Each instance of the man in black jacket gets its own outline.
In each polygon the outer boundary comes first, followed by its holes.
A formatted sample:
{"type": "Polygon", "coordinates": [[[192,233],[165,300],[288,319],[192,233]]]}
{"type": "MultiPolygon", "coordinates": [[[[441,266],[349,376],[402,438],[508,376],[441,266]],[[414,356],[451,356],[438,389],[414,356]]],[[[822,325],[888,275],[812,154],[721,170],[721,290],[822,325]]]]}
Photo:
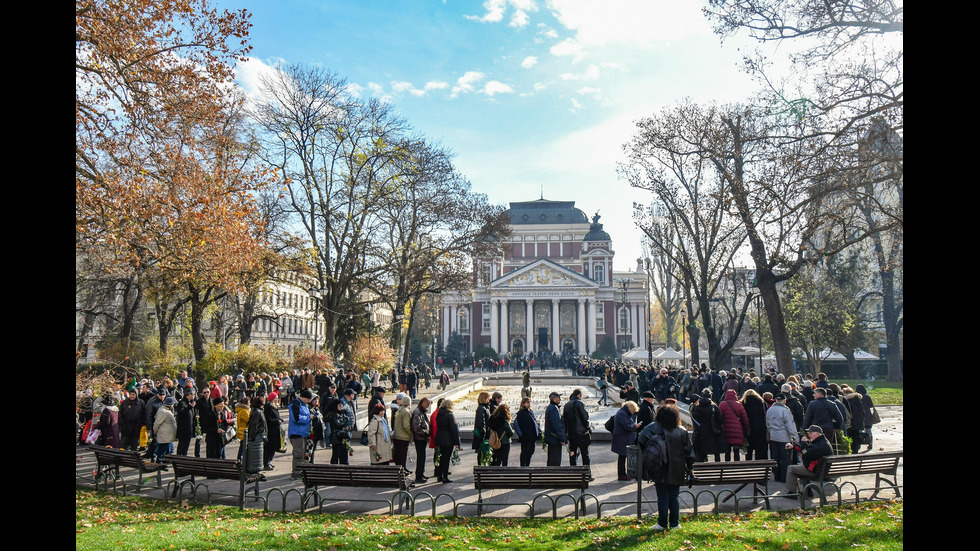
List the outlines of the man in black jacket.
{"type": "Polygon", "coordinates": [[[641,430],[654,421],[654,412],[655,414],[654,401],[655,397],[652,391],[647,391],[643,393],[643,399],[639,406],[637,420],[641,425],[640,430],[641,430]]]}
{"type": "Polygon", "coordinates": [[[577,465],[577,457],[581,456],[583,465],[587,466],[591,464],[589,453],[589,446],[591,442],[591,428],[589,422],[589,416],[581,399],[582,389],[574,389],[571,394],[569,400],[564,407],[562,417],[564,422],[570,450],[572,454],[570,458],[570,465],[577,465]]]}
{"type": "Polygon", "coordinates": [[[807,434],[795,448],[801,454],[801,463],[789,466],[787,470],[786,481],[788,493],[781,497],[798,498],[798,483],[800,478],[809,479],[816,477],[815,471],[820,459],[834,454],[830,444],[824,435],[823,430],[819,425],[811,425],[807,430],[807,434]]]}
{"type": "Polygon", "coordinates": [[[127,393],[127,398],[120,403],[118,416],[121,446],[125,450],[137,451],[139,447],[141,429],[144,425],[145,419],[144,402],[138,398],[135,388],[131,388],[127,393]]]}
{"type": "Polygon", "coordinates": [[[631,381],[628,380],[623,383],[622,388],[620,392],[620,398],[624,403],[627,401],[632,401],[635,403],[640,403],[640,397],[639,393],[633,386],[631,381]]]}

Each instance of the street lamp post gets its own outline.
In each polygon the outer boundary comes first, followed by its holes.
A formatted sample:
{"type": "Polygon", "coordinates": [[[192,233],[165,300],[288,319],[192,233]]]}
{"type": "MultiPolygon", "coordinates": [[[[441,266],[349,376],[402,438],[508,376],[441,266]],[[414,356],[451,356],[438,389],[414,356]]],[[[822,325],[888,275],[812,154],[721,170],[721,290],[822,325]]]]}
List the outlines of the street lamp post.
{"type": "Polygon", "coordinates": [[[681,312],[682,318],[682,353],[683,369],[687,370],[686,360],[687,356],[685,351],[686,347],[686,334],[687,330],[686,319],[686,310],[682,308],[681,312]]]}
{"type": "MultiPolygon", "coordinates": [[[[630,278],[616,278],[615,283],[619,284],[622,294],[622,299],[623,309],[627,308],[627,292],[630,284],[633,280],[630,278]]],[[[619,328],[621,317],[618,313],[617,316],[616,334],[618,339],[619,328]]],[[[624,337],[628,329],[628,325],[622,329],[624,329],[624,337]]],[[[620,358],[621,360],[624,352],[620,351],[620,358]]],[[[627,310],[627,319],[629,319],[628,314],[627,310]]]]}
{"type": "Polygon", "coordinates": [[[653,367],[652,333],[650,303],[651,305],[650,295],[652,288],[651,259],[648,256],[645,260],[645,264],[647,280],[647,297],[646,312],[647,330],[648,366],[653,367]]]}
{"type": "Polygon", "coordinates": [[[319,308],[322,297],[326,295],[327,289],[317,289],[312,287],[308,289],[309,296],[313,299],[314,307],[314,352],[318,351],[319,342],[318,341],[319,317],[319,308]]]}

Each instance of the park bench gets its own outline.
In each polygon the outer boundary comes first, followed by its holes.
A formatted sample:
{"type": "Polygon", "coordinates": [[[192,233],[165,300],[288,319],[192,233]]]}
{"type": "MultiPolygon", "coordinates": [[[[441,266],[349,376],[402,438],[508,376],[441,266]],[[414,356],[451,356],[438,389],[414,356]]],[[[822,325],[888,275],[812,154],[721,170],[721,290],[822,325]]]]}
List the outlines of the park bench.
{"type": "Polygon", "coordinates": [[[140,452],[129,450],[124,450],[107,447],[93,447],[92,450],[95,455],[97,463],[95,474],[95,481],[97,485],[100,478],[106,480],[120,480],[119,467],[135,468],[138,472],[137,492],[143,487],[144,474],[156,475],[157,481],[156,488],[162,488],[162,471],[168,470],[168,466],[164,464],[159,464],[144,460],[140,452]]]}
{"type": "Polygon", "coordinates": [[[195,494],[199,486],[206,486],[210,502],[210,495],[232,495],[237,496],[239,509],[243,509],[247,485],[253,484],[255,499],[259,500],[259,482],[266,479],[263,473],[247,473],[244,465],[240,460],[232,459],[203,458],[175,455],[168,455],[162,458],[173,466],[175,479],[171,496],[176,496],[179,488],[188,481],[181,482],[181,478],[189,477],[195,494]],[[222,494],[218,492],[212,492],[206,483],[196,484],[196,477],[202,477],[206,479],[233,480],[239,482],[239,489],[237,494],[222,494]]]}
{"type": "MultiPolygon", "coordinates": [[[[769,497],[768,484],[777,465],[775,460],[753,460],[749,461],[721,462],[703,462],[695,463],[692,468],[693,479],[691,485],[700,486],[715,486],[739,484],[735,490],[721,490],[715,495],[716,509],[718,504],[717,499],[723,494],[727,494],[722,502],[735,498],[737,511],[738,499],[737,494],[748,485],[752,485],[752,499],[754,504],[760,496],[765,502],[767,509],[771,508],[769,497]]],[[[697,496],[694,496],[696,512],[697,496]]]]}
{"type": "Polygon", "coordinates": [[[874,491],[869,499],[874,499],[882,489],[882,483],[888,484],[895,492],[897,497],[902,497],[897,480],[899,462],[903,457],[904,451],[880,452],[862,454],[840,455],[827,456],[821,459],[814,471],[815,476],[806,486],[816,485],[820,491],[821,505],[826,505],[825,488],[829,486],[837,486],[837,480],[846,476],[875,475],[875,482],[874,491]]]}
{"type": "MultiPolygon", "coordinates": [[[[484,508],[492,506],[527,505],[530,509],[530,516],[534,518],[534,506],[537,500],[543,497],[551,500],[553,517],[557,519],[557,502],[563,496],[553,499],[546,494],[537,495],[530,504],[523,502],[506,502],[487,503],[482,496],[484,490],[500,489],[519,490],[529,489],[536,490],[580,490],[579,496],[565,494],[572,499],[575,509],[575,517],[579,517],[579,505],[583,515],[585,511],[585,498],[591,477],[591,468],[587,466],[541,467],[481,466],[474,466],[474,485],[478,493],[478,500],[475,504],[478,508],[478,516],[482,515],[484,508]]],[[[474,503],[459,503],[453,508],[456,515],[459,505],[474,505],[474,503]]]]}
{"type": "MultiPolygon", "coordinates": [[[[394,514],[395,500],[399,495],[403,498],[399,502],[399,511],[406,502],[411,500],[411,495],[407,493],[413,482],[407,470],[400,465],[342,465],[305,463],[296,467],[303,476],[303,494],[300,508],[304,511],[311,497],[322,512],[325,501],[339,501],[388,503],[389,514],[394,514]],[[342,497],[325,497],[319,490],[320,486],[360,488],[385,488],[397,490],[393,499],[342,497]]],[[[364,492],[351,493],[359,496],[364,492]]]]}

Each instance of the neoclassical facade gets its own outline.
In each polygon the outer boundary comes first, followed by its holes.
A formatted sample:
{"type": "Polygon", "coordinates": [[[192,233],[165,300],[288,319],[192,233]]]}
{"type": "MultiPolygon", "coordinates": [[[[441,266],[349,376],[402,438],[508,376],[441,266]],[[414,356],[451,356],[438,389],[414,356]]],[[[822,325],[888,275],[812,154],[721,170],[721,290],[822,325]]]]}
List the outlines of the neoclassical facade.
{"type": "Polygon", "coordinates": [[[471,352],[482,346],[489,346],[499,353],[558,352],[591,353],[608,336],[621,351],[632,346],[646,346],[648,305],[647,278],[640,272],[614,272],[612,242],[596,214],[590,222],[583,211],[575,207],[574,201],[541,200],[511,203],[509,211],[512,234],[501,257],[475,259],[472,289],[442,295],[441,335],[444,345],[453,333],[460,333],[471,352]]]}

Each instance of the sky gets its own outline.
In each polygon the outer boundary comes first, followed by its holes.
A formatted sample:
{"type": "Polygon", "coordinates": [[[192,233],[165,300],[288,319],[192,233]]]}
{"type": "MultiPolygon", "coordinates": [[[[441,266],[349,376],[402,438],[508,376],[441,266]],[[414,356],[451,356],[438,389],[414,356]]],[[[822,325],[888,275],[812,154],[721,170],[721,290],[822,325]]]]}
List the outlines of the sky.
{"type": "Polygon", "coordinates": [[[622,147],[633,135],[636,121],[688,98],[697,101],[744,101],[757,87],[740,66],[742,55],[755,46],[729,37],[723,44],[701,12],[703,1],[665,0],[489,0],[485,2],[453,0],[287,0],[265,1],[221,0],[218,7],[251,11],[251,58],[236,68],[236,80],[248,94],[258,94],[258,76],[278,63],[318,65],[346,79],[357,96],[383,98],[420,133],[455,153],[455,167],[471,181],[472,189],[498,204],[539,199],[571,200],[590,217],[597,212],[613,241],[617,270],[635,269],[636,259],[642,256],[641,233],[633,221],[633,203],[649,203],[649,193],[631,188],[617,173],[617,164],[626,160],[622,147]]]}

